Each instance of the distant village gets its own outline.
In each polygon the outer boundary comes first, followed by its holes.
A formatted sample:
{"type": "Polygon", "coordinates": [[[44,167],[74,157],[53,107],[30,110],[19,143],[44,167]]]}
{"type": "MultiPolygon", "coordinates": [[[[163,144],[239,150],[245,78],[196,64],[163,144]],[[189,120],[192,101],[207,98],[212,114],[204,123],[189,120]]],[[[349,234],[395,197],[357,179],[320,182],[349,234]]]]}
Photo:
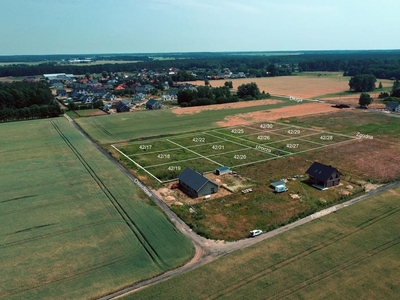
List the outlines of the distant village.
{"type": "Polygon", "coordinates": [[[185,89],[197,89],[192,83],[179,83],[173,80],[174,76],[184,73],[185,77],[191,80],[214,80],[223,79],[246,78],[246,74],[242,72],[234,74],[227,68],[216,71],[216,75],[199,78],[194,72],[181,71],[175,68],[171,68],[166,72],[158,72],[144,69],[134,74],[114,73],[103,72],[97,76],[93,76],[89,74],[79,76],[72,74],[61,73],[53,74],[43,74],[42,78],[32,77],[26,77],[25,81],[31,82],[39,80],[47,82],[52,90],[57,100],[68,107],[73,105],[74,109],[100,108],[109,113],[117,113],[141,110],[152,110],[170,107],[174,100],[176,104],[178,92],[185,89]]]}

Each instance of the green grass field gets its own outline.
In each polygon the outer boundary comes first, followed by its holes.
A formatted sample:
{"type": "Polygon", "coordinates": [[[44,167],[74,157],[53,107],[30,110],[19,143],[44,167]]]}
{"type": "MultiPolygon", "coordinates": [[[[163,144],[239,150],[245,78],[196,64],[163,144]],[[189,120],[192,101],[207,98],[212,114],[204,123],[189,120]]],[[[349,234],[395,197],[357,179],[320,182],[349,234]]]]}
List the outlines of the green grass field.
{"type": "Polygon", "coordinates": [[[211,129],[217,127],[216,123],[231,115],[242,113],[266,110],[280,107],[297,105],[297,103],[288,100],[276,104],[256,106],[238,109],[228,109],[203,111],[196,114],[178,115],[169,110],[146,111],[134,113],[122,113],[111,115],[87,118],[80,118],[75,121],[93,138],[101,144],[108,144],[148,137],[158,137],[162,135],[167,135],[211,129]]]}
{"type": "Polygon", "coordinates": [[[181,234],[174,227],[161,212],[138,192],[133,182],[97,150],[64,118],[0,124],[0,191],[0,298],[15,299],[83,299],[96,298],[141,280],[157,275],[186,262],[195,253],[191,243],[181,234]]]}
{"type": "Polygon", "coordinates": [[[222,128],[171,136],[167,138],[160,138],[113,145],[116,149],[124,154],[125,158],[140,166],[155,177],[161,182],[176,179],[180,172],[186,167],[196,168],[199,172],[209,173],[222,166],[228,166],[232,169],[242,166],[262,163],[274,159],[306,152],[354,140],[355,136],[346,136],[303,127],[291,126],[275,122],[270,122],[222,128]]]}
{"type": "Polygon", "coordinates": [[[211,263],[172,279],[144,289],[125,297],[124,299],[270,299],[397,299],[400,292],[399,270],[400,266],[400,226],[398,221],[400,217],[400,187],[377,195],[365,201],[343,209],[290,231],[250,247],[225,256],[211,263]]]}

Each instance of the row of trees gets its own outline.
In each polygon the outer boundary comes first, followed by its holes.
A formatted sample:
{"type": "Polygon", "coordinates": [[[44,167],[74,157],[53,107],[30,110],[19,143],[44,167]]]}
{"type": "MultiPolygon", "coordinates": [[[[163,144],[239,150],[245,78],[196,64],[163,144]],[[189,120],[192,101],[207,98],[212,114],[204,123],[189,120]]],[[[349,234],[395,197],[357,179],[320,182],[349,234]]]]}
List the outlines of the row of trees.
{"type": "Polygon", "coordinates": [[[37,82],[37,83],[15,82],[11,83],[0,83],[0,121],[11,121],[28,119],[32,119],[52,117],[56,117],[62,114],[62,110],[56,101],[55,101],[50,89],[45,84],[37,82]]]}
{"type": "MultiPolygon", "coordinates": [[[[399,80],[395,80],[392,87],[390,95],[388,92],[384,92],[380,93],[379,98],[384,98],[383,102],[385,103],[394,102],[400,103],[400,84],[399,80]]],[[[359,105],[362,107],[367,107],[372,103],[373,99],[369,94],[365,93],[361,93],[360,97],[359,98],[359,105]]]]}
{"type": "Polygon", "coordinates": [[[243,100],[252,100],[269,98],[271,96],[269,94],[264,92],[260,93],[260,91],[256,83],[252,82],[253,83],[243,84],[238,87],[237,94],[233,95],[230,90],[232,82],[227,81],[223,87],[218,87],[214,88],[209,86],[200,86],[195,89],[193,88],[189,88],[182,90],[178,92],[178,104],[184,107],[187,106],[198,106],[214,104],[220,104],[224,103],[237,102],[242,99],[243,100]]]}

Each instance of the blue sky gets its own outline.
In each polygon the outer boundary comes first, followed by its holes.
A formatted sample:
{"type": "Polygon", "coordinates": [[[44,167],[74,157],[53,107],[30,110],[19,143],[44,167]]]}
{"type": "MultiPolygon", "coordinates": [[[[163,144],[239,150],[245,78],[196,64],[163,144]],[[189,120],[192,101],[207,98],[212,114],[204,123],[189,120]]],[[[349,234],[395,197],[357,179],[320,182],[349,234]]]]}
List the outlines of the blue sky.
{"type": "Polygon", "coordinates": [[[62,54],[107,53],[184,52],[253,51],[379,49],[400,49],[397,34],[399,23],[400,0],[365,1],[357,0],[186,0],[13,0],[0,0],[1,17],[0,22],[0,55],[27,54],[62,54]]]}

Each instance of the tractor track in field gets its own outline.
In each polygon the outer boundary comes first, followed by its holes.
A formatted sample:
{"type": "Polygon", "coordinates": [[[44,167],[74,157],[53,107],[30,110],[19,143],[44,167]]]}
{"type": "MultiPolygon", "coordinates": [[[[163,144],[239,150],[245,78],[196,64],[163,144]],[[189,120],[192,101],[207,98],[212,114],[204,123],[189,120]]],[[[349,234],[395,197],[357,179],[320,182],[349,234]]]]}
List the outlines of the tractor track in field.
{"type": "MultiPolygon", "coordinates": [[[[198,235],[185,223],[159,198],[113,157],[91,139],[81,127],[73,120],[65,115],[71,124],[97,149],[112,162],[141,189],[147,194],[151,200],[159,206],[170,220],[182,234],[191,240],[196,250],[195,256],[186,264],[173,270],[168,271],[156,277],[137,283],[115,292],[111,293],[100,298],[101,300],[116,299],[127,295],[144,288],[169,279],[206,264],[229,253],[245,248],[285,232],[314,220],[310,215],[287,225],[253,238],[249,238],[233,242],[229,242],[210,240],[202,237],[198,235]]],[[[335,205],[335,211],[367,199],[376,194],[390,189],[400,185],[400,180],[382,187],[363,195],[348,201],[335,205]]],[[[360,225],[360,228],[369,226],[375,222],[379,221],[383,218],[387,217],[385,213],[360,225]]],[[[298,254],[293,257],[294,261],[298,255],[304,256],[308,255],[312,252],[317,251],[322,247],[326,247],[326,243],[323,245],[319,244],[303,254],[298,254]]],[[[332,244],[343,238],[338,236],[335,241],[327,242],[332,244]]],[[[352,232],[347,233],[348,236],[362,229],[357,229],[352,232]]],[[[215,299],[221,295],[214,295],[215,299]]],[[[392,215],[388,211],[387,216],[392,215]]],[[[206,298],[213,298],[213,296],[209,296],[206,298]]],[[[397,207],[396,212],[400,209],[397,207]]],[[[251,277],[255,277],[254,273],[251,277]]],[[[275,267],[271,266],[269,269],[275,267]]]]}
{"type": "Polygon", "coordinates": [[[103,182],[85,159],[64,134],[58,126],[55,121],[50,121],[53,126],[60,136],[65,142],[90,175],[112,204],[115,209],[131,230],[153,261],[162,269],[163,262],[160,256],[151,244],[132,218],[125,210],[123,206],[119,202],[117,199],[109,189],[103,182]]]}

